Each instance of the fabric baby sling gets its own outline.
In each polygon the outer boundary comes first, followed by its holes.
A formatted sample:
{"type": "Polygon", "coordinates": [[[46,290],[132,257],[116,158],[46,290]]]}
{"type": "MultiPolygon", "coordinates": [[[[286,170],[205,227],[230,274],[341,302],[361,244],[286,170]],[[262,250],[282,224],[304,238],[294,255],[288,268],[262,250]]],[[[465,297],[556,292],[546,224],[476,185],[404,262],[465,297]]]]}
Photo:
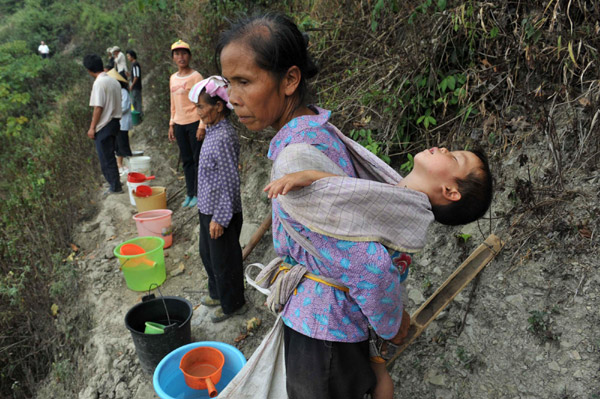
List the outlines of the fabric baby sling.
{"type": "MultiPolygon", "coordinates": [[[[426,231],[433,218],[430,202],[424,193],[396,186],[403,178],[383,161],[359,144],[343,135],[338,129],[330,125],[333,134],[345,144],[359,178],[349,178],[340,167],[315,146],[308,144],[290,144],[283,149],[273,164],[271,175],[271,181],[292,173],[307,170],[315,170],[330,173],[337,176],[320,179],[307,187],[277,197],[283,209],[290,217],[314,232],[346,241],[375,241],[400,252],[415,252],[423,248],[426,238],[426,231]]],[[[268,307],[275,312],[281,310],[300,281],[304,278],[317,279],[327,285],[349,291],[342,284],[326,277],[311,275],[303,265],[280,266],[281,259],[277,258],[259,273],[255,282],[262,288],[274,287],[267,298],[268,307]]],[[[308,239],[291,227],[285,218],[281,217],[280,222],[287,233],[294,241],[315,258],[321,260],[319,252],[308,239]]]]}

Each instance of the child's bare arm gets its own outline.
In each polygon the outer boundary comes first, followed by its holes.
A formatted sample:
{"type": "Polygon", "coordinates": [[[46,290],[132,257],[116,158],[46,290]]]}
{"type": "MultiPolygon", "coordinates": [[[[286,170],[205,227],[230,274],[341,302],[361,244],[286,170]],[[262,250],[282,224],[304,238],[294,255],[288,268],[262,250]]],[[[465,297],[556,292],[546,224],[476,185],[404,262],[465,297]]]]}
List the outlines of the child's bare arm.
{"type": "Polygon", "coordinates": [[[325,172],[314,170],[307,170],[288,174],[271,182],[262,190],[268,193],[268,198],[276,198],[279,194],[284,195],[293,190],[297,190],[303,187],[308,186],[317,180],[327,177],[337,176],[337,175],[325,172]]]}

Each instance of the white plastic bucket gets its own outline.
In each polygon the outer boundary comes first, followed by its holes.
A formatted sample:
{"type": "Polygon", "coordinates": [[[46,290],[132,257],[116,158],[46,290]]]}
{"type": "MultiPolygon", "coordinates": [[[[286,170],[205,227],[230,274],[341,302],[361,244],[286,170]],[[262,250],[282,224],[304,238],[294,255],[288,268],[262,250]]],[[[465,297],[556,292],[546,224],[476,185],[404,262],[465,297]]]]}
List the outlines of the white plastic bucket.
{"type": "Polygon", "coordinates": [[[147,181],[141,182],[136,183],[127,181],[127,187],[131,205],[136,206],[136,204],[133,192],[135,188],[141,185],[148,185],[147,181]]]}
{"type": "Polygon", "coordinates": [[[130,168],[129,168],[131,172],[137,172],[145,174],[147,176],[151,176],[151,170],[150,165],[151,157],[147,156],[138,156],[134,157],[130,157],[129,160],[130,168]]]}
{"type": "Polygon", "coordinates": [[[163,238],[165,242],[163,249],[171,246],[172,242],[172,211],[168,209],[157,209],[138,213],[132,217],[136,222],[139,237],[152,236],[163,238]]]}

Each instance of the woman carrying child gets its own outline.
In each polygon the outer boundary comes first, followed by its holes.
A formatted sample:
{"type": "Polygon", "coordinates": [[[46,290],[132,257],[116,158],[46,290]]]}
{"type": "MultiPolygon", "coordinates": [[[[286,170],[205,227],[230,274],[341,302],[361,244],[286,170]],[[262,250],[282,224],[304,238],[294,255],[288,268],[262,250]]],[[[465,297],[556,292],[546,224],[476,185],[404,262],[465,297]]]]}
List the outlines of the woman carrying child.
{"type": "Polygon", "coordinates": [[[212,76],[194,85],[189,94],[189,100],[196,105],[197,114],[206,127],[206,134],[201,150],[198,168],[198,208],[200,223],[199,251],[208,277],[209,294],[201,299],[201,303],[210,307],[218,307],[210,317],[214,323],[220,322],[236,314],[243,314],[247,308],[245,304],[242,261],[242,253],[239,241],[243,220],[238,167],[240,148],[239,140],[235,130],[227,118],[231,111],[232,106],[228,101],[225,82],[221,76],[212,76]]]}
{"type": "MultiPolygon", "coordinates": [[[[323,187],[326,195],[331,188],[352,194],[356,187],[365,186],[360,193],[381,192],[407,221],[401,229],[400,246],[395,242],[393,220],[380,209],[381,224],[392,232],[379,241],[373,241],[369,233],[357,238],[350,237],[354,226],[344,226],[346,219],[320,212],[320,206],[328,206],[330,195],[319,196],[319,189],[310,193],[320,204],[300,197],[300,207],[282,207],[282,198],[275,198],[284,188],[276,188],[271,192],[273,216],[273,241],[276,252],[286,263],[294,267],[301,264],[313,277],[303,279],[285,304],[283,311],[287,392],[290,399],[307,398],[363,398],[366,393],[373,393],[376,383],[378,387],[377,398],[391,397],[393,386],[382,364],[375,367],[377,378],[369,361],[369,324],[380,337],[399,343],[406,334],[409,319],[403,311],[401,273],[392,259],[402,260],[402,250],[417,250],[423,246],[426,228],[433,219],[427,193],[411,187],[395,187],[402,178],[390,168],[379,170],[376,161],[343,135],[329,121],[331,112],[306,103],[307,80],[318,72],[307,52],[307,41],[292,21],[279,14],[267,14],[239,22],[221,35],[217,48],[222,74],[228,81],[229,100],[241,122],[251,130],[257,131],[272,126],[277,132],[271,143],[268,156],[274,163],[272,179],[285,178],[286,174],[307,170],[321,170],[315,166],[326,165],[336,172],[325,176],[308,176],[305,184],[292,183],[292,188],[306,185],[331,183],[337,187],[323,187]],[[378,176],[383,183],[356,178],[378,176]],[[355,152],[368,161],[359,165],[355,152]],[[404,191],[398,203],[393,202],[399,190],[404,191]],[[408,209],[398,209],[407,203],[408,209]],[[379,391],[380,384],[386,389],[379,391]]],[[[470,156],[463,158],[458,155],[467,170],[475,160],[470,156]]],[[[454,155],[437,158],[443,151],[435,155],[440,167],[454,155]]],[[[286,187],[286,182],[277,181],[276,187],[286,187]]],[[[330,204],[328,210],[344,209],[330,204]]],[[[448,187],[447,193],[456,196],[452,187],[448,187]]],[[[346,205],[353,202],[342,198],[346,205]]]]}
{"type": "Polygon", "coordinates": [[[192,86],[203,79],[202,75],[190,67],[191,51],[188,43],[179,40],[171,45],[172,58],[179,71],[170,76],[170,91],[171,113],[168,135],[169,142],[177,141],[184,172],[186,187],[186,196],[182,206],[193,208],[197,202],[197,168],[202,139],[205,133],[204,125],[200,122],[195,105],[189,100],[188,95],[192,86]]]}

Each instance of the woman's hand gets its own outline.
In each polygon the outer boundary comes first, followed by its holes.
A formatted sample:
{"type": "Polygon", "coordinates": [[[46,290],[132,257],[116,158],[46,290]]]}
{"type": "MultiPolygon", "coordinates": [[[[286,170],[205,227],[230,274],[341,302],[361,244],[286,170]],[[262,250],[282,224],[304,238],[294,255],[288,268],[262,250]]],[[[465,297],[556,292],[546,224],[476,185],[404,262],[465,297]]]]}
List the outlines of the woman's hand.
{"type": "Polygon", "coordinates": [[[169,126],[168,136],[168,140],[171,142],[175,141],[176,139],[174,133],[174,126],[172,125],[169,126]]]}
{"type": "Polygon", "coordinates": [[[394,337],[389,341],[396,345],[401,345],[408,334],[410,325],[410,315],[405,311],[407,310],[403,310],[402,319],[400,327],[398,332],[395,337],[394,337]]]}
{"type": "Polygon", "coordinates": [[[209,230],[211,239],[216,239],[223,235],[224,231],[224,227],[217,223],[218,222],[211,221],[209,226],[209,230]]]}
{"type": "Polygon", "coordinates": [[[315,181],[327,177],[336,176],[336,175],[324,172],[313,170],[306,170],[285,175],[281,178],[271,182],[262,190],[268,193],[268,199],[277,198],[278,195],[284,195],[291,191],[297,190],[310,185],[315,181]]]}

